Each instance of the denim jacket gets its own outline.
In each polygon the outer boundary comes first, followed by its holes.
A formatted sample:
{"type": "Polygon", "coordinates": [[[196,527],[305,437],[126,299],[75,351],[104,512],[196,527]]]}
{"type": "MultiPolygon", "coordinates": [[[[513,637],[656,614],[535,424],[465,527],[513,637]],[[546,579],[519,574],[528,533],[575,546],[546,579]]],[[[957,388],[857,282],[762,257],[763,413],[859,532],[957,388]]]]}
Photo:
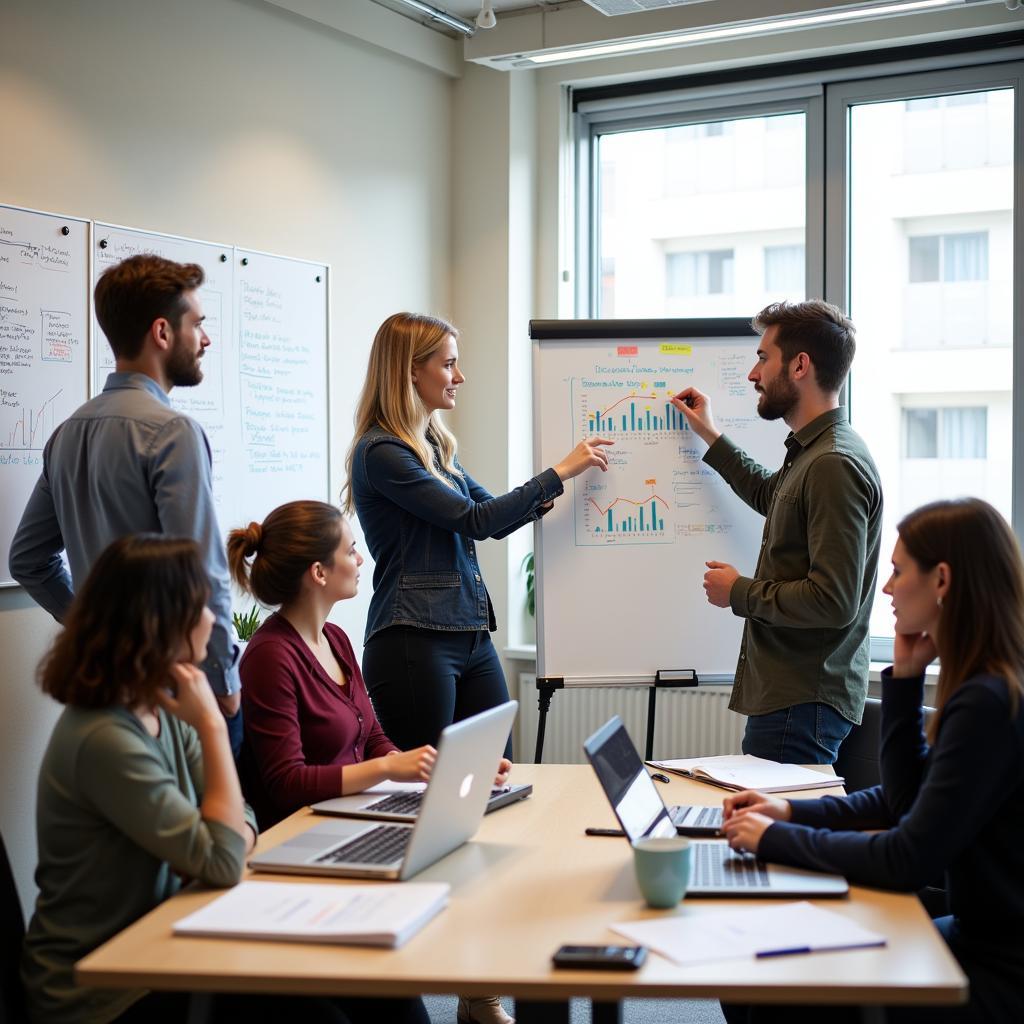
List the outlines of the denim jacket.
{"type": "Polygon", "coordinates": [[[365,641],[388,626],[403,625],[449,631],[496,630],[493,609],[478,564],[475,541],[489,537],[499,539],[545,514],[541,506],[563,493],[561,482],[553,469],[548,469],[511,492],[495,498],[460,468],[461,475],[448,476],[455,486],[450,488],[428,472],[408,444],[377,426],[360,438],[354,454],[351,485],[355,508],[375,565],[365,641]]]}

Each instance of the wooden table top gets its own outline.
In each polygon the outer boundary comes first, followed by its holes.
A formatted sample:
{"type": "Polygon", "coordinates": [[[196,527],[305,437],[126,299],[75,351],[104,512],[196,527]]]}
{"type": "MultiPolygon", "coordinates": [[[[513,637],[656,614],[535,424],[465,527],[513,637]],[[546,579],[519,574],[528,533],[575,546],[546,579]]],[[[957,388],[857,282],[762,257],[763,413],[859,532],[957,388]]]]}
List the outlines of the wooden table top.
{"type": "MultiPolygon", "coordinates": [[[[521,999],[552,1000],[582,995],[601,1000],[642,997],[722,998],[738,1002],[781,1002],[950,1004],[966,999],[966,980],[915,896],[853,887],[849,899],[814,901],[888,937],[884,948],[681,967],[653,953],[639,972],[553,970],[549,958],[561,943],[610,944],[624,941],[608,929],[611,923],[671,914],[688,917],[751,904],[750,900],[688,899],[671,911],[647,910],[634,881],[630,848],[625,838],[585,837],[584,827],[617,825],[590,766],[578,765],[516,765],[513,781],[534,783],[533,797],[487,816],[474,839],[417,876],[416,880],[450,882],[451,904],[398,951],[316,944],[173,937],[172,924],[217,896],[216,890],[187,890],[162,905],[78,963],[78,981],[87,986],[311,994],[392,995],[460,992],[465,995],[509,994],[521,999]]],[[[675,778],[660,789],[667,803],[720,804],[724,792],[708,785],[675,778]]],[[[323,819],[303,809],[260,837],[260,848],[271,846],[323,819]]],[[[259,878],[346,885],[349,881],[261,874],[259,878]]]]}

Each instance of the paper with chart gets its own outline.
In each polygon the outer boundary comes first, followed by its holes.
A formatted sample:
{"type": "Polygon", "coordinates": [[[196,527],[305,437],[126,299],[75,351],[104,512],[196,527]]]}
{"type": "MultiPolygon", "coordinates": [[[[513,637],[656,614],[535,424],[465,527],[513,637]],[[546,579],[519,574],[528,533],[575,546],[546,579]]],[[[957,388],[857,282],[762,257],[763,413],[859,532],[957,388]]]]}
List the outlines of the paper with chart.
{"type": "Polygon", "coordinates": [[[0,493],[0,586],[12,583],[7,567],[10,542],[41,469],[43,448],[56,427],[87,398],[88,288],[88,221],[0,206],[0,493]]]}
{"type": "Polygon", "coordinates": [[[719,475],[701,460],[707,448],[668,399],[690,385],[710,395],[718,428],[760,461],[772,467],[780,462],[785,426],[758,418],[755,393],[746,378],[754,359],[755,337],[630,339],[541,341],[535,351],[535,440],[538,468],[553,464],[581,439],[596,435],[610,439],[607,473],[592,469],[566,484],[566,493],[539,527],[539,643],[544,675],[606,679],[652,678],[658,669],[693,669],[703,676],[733,673],[742,622],[728,610],[708,607],[702,587],[705,560],[729,562],[748,575],[755,565],[763,520],[739,500],[719,475]],[[593,642],[613,635],[615,644],[593,642]]]}

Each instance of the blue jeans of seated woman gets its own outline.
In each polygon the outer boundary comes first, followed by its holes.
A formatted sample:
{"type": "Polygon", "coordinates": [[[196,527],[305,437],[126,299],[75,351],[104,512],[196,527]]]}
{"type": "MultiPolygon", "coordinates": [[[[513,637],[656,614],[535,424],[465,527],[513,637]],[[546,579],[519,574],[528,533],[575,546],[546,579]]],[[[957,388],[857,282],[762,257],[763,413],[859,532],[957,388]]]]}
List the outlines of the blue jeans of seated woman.
{"type": "Polygon", "coordinates": [[[852,729],[852,724],[829,705],[821,703],[805,703],[767,714],[748,717],[741,752],[783,763],[802,764],[834,764],[841,743],[852,729]]]}
{"type": "MultiPolygon", "coordinates": [[[[362,669],[367,688],[382,728],[391,741],[404,750],[427,744],[436,745],[443,727],[508,701],[509,695],[501,664],[488,632],[484,630],[445,631],[393,625],[373,635],[364,647],[362,669]]],[[[505,756],[512,757],[510,738],[505,749],[505,756]]]]}

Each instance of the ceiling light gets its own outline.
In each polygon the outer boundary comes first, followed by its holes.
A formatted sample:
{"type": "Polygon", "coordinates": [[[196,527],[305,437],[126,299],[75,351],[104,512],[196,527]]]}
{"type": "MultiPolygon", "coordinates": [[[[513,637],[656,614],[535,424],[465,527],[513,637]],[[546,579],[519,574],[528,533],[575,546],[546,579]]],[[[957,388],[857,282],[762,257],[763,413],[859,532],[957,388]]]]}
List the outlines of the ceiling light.
{"type": "Polygon", "coordinates": [[[477,28],[485,30],[494,28],[497,22],[493,9],[493,4],[492,0],[481,0],[481,9],[476,17],[475,22],[477,28]]]}
{"type": "Polygon", "coordinates": [[[523,54],[521,60],[515,62],[515,66],[526,66],[578,60],[612,55],[655,51],[689,44],[736,38],[746,38],[758,35],[917,12],[963,4],[964,0],[910,0],[900,2],[759,21],[753,21],[727,26],[606,43],[600,43],[568,49],[548,51],[531,55],[523,54]]]}

